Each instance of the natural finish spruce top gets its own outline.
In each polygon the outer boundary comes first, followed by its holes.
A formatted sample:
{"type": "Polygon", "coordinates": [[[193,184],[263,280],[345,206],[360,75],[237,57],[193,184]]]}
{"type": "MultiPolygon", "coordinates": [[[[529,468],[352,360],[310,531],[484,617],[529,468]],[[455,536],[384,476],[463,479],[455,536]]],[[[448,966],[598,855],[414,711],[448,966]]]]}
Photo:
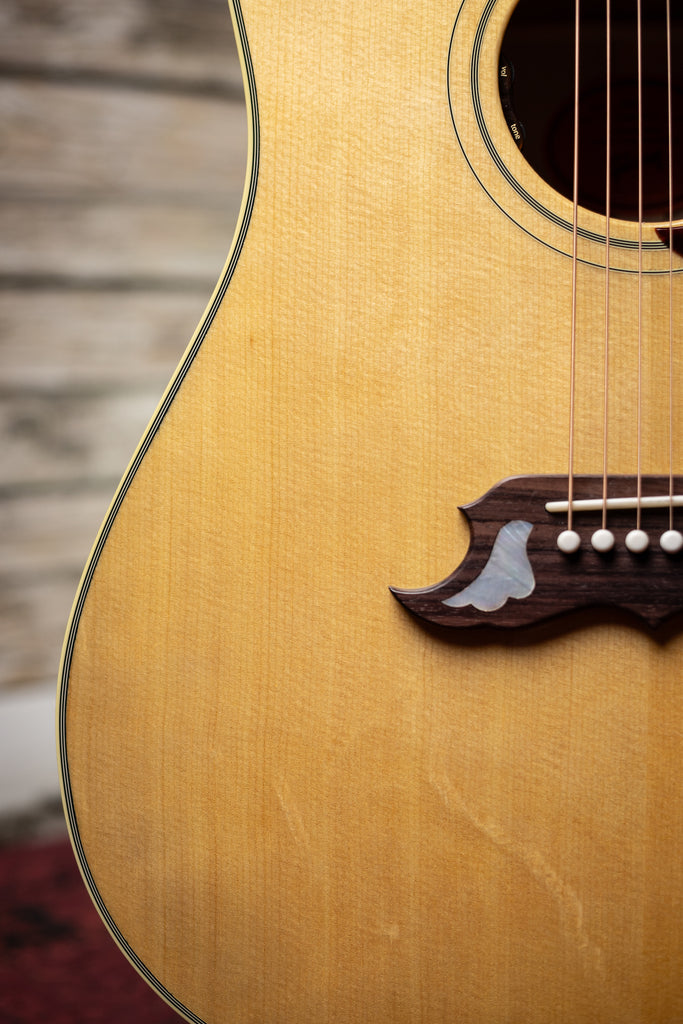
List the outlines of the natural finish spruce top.
{"type": "MultiPolygon", "coordinates": [[[[679,348],[681,260],[656,235],[653,222],[606,216],[581,196],[578,204],[520,153],[499,85],[500,51],[513,0],[359,4],[233,0],[251,122],[251,155],[241,219],[221,285],[126,475],[86,571],[65,646],[60,707],[61,764],[70,828],[87,883],[118,943],[156,989],[190,1020],[212,1024],[654,1024],[683,1019],[681,638],[675,629],[655,638],[609,610],[565,629],[445,632],[420,622],[399,605],[388,588],[422,588],[446,576],[466,555],[468,529],[457,510],[509,476],[564,477],[565,517],[555,531],[581,532],[573,477],[603,479],[606,376],[610,384],[607,478],[653,474],[668,488],[671,434],[680,435],[679,348]]],[[[543,35],[542,5],[521,3],[522,31],[547,60],[563,23],[560,10],[543,35]]],[[[506,543],[443,596],[448,602],[479,573],[510,575],[506,543]]],[[[511,532],[536,578],[532,522],[511,532]]],[[[519,574],[504,606],[523,606],[530,583],[523,557],[519,574]]],[[[553,543],[556,560],[582,557],[553,543]]]]}

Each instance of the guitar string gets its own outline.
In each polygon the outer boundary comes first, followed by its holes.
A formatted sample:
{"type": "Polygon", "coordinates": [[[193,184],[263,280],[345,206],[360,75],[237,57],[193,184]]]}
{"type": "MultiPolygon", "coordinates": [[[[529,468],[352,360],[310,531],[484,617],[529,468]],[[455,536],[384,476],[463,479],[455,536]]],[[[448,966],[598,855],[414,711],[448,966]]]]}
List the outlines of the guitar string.
{"type": "Polygon", "coordinates": [[[636,530],[641,530],[642,508],[642,415],[643,393],[642,368],[643,364],[643,332],[642,328],[643,302],[643,98],[642,53],[643,48],[642,31],[642,0],[637,0],[637,133],[638,155],[637,187],[638,193],[638,243],[637,296],[637,469],[636,512],[636,530]]]}
{"type": "Polygon", "coordinates": [[[673,310],[673,221],[674,217],[673,204],[673,108],[671,24],[671,9],[670,0],[666,0],[667,89],[667,134],[668,156],[668,226],[669,234],[668,299],[669,303],[668,314],[668,358],[669,362],[668,371],[669,406],[668,439],[669,449],[668,454],[669,476],[669,531],[674,529],[674,353],[673,310]]]}
{"type": "MultiPolygon", "coordinates": [[[[643,485],[642,477],[643,441],[643,373],[644,351],[643,322],[643,223],[644,219],[643,32],[642,0],[637,0],[637,227],[637,383],[636,446],[637,450],[636,529],[641,530],[643,485]]],[[[580,17],[580,0],[575,0],[573,190],[572,240],[572,271],[569,441],[568,508],[567,529],[573,530],[574,452],[575,424],[575,388],[577,344],[578,203],[580,17]]],[[[674,384],[673,289],[673,141],[671,27],[670,0],[666,0],[667,79],[668,101],[668,141],[669,303],[668,435],[669,491],[669,525],[673,528],[674,504],[674,384]]],[[[603,463],[602,526],[606,526],[608,487],[608,415],[610,275],[610,230],[611,208],[610,180],[611,146],[611,33],[610,0],[606,0],[607,113],[606,118],[606,168],[605,349],[603,373],[603,463]]]]}
{"type": "Polygon", "coordinates": [[[579,67],[580,45],[580,0],[575,0],[574,53],[574,113],[573,168],[572,260],[571,326],[570,351],[569,443],[568,458],[568,503],[567,526],[568,532],[573,530],[574,457],[575,409],[576,348],[577,344],[577,304],[578,190],[579,126],[579,67]]]}
{"type": "Polygon", "coordinates": [[[605,160],[606,167],[605,182],[605,216],[606,220],[605,237],[604,333],[603,400],[603,454],[602,529],[607,529],[608,469],[609,382],[610,308],[610,241],[611,219],[611,0],[606,0],[606,107],[605,130],[606,145],[605,160]]]}

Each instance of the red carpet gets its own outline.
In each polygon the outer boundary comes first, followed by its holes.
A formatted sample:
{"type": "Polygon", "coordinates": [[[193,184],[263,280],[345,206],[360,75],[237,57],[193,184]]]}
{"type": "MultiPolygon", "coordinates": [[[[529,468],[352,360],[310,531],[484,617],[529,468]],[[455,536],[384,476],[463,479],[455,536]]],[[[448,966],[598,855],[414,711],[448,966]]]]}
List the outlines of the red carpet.
{"type": "Polygon", "coordinates": [[[86,893],[67,840],[0,849],[0,1024],[125,1024],[175,1024],[182,1019],[148,987],[114,944],[86,893]]]}

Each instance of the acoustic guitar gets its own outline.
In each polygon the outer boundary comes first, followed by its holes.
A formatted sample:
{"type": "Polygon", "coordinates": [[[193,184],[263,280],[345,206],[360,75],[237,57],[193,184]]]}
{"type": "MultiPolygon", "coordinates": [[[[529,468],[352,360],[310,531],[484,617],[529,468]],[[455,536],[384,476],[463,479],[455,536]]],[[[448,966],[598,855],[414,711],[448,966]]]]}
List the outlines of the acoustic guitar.
{"type": "Polygon", "coordinates": [[[238,228],[217,290],[117,492],[82,578],[63,651],[58,724],[64,800],[74,849],[88,889],[119,947],[163,998],[194,1024],[672,1024],[683,1021],[683,655],[680,629],[683,604],[683,456],[682,153],[683,10],[668,0],[375,0],[371,2],[231,0],[251,123],[249,168],[238,228]]]}

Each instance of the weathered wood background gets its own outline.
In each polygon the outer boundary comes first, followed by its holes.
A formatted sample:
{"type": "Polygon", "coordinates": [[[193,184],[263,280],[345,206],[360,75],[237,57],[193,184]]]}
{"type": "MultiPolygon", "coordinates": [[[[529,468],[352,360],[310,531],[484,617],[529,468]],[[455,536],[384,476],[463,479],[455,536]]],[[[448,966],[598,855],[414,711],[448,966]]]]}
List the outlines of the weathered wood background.
{"type": "Polygon", "coordinates": [[[117,483],[203,311],[227,254],[241,198],[246,162],[246,125],[241,78],[227,3],[220,0],[3,0],[0,12],[0,302],[2,473],[0,491],[1,598],[0,692],[56,678],[62,639],[79,576],[117,483]]]}

